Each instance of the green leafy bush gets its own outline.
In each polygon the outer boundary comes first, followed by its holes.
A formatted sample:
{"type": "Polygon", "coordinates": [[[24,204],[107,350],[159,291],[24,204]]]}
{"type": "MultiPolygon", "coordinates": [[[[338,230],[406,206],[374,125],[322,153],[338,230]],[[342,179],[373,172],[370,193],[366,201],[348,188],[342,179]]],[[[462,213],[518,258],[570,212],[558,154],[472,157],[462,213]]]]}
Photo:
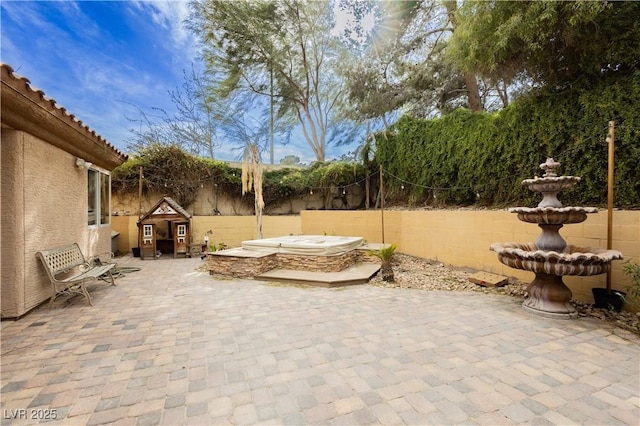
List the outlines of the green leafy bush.
{"type": "MultiPolygon", "coordinates": [[[[375,143],[368,142],[362,150],[364,163],[333,162],[315,163],[306,169],[292,168],[264,171],[263,195],[268,206],[316,191],[325,195],[325,208],[330,208],[331,196],[356,185],[363,186],[366,176],[374,174],[383,165],[386,200],[407,202],[411,205],[473,205],[497,207],[520,205],[535,206],[542,196],[521,186],[521,181],[543,173],[538,166],[549,156],[562,163],[560,174],[580,176],[581,180],[573,189],[562,192],[559,199],[566,205],[588,205],[605,206],[607,201],[607,145],[605,141],[609,119],[616,122],[615,149],[614,203],[618,208],[640,208],[640,74],[639,70],[630,76],[602,83],[594,88],[584,89],[576,87],[559,94],[540,89],[520,98],[507,108],[491,114],[459,109],[443,117],[429,120],[402,117],[389,131],[376,135],[375,143]]],[[[193,157],[174,147],[152,146],[134,155],[112,173],[113,190],[137,194],[139,167],[144,171],[143,192],[162,192],[186,207],[192,203],[201,185],[212,181],[220,192],[233,196],[241,193],[241,170],[222,162],[193,157]]],[[[373,187],[377,186],[377,179],[372,179],[373,187]]]]}
{"type": "MultiPolygon", "coordinates": [[[[157,192],[173,198],[183,207],[187,207],[193,203],[200,188],[205,184],[215,184],[218,192],[233,196],[241,197],[241,169],[233,167],[224,162],[196,157],[186,153],[178,147],[157,145],[146,148],[134,155],[124,164],[112,171],[112,188],[114,192],[134,194],[139,191],[139,169],[143,167],[143,194],[157,192]]],[[[343,162],[318,162],[307,168],[285,168],[265,171],[263,182],[263,196],[266,204],[278,204],[295,197],[300,197],[312,191],[323,192],[336,191],[350,187],[362,185],[367,172],[363,165],[343,162]]]]}
{"type": "Polygon", "coordinates": [[[522,187],[521,181],[542,173],[538,166],[549,156],[562,163],[560,174],[579,176],[583,179],[575,187],[560,194],[561,201],[566,205],[607,205],[607,145],[605,141],[609,119],[616,122],[614,194],[616,207],[640,208],[640,113],[640,70],[634,75],[587,90],[574,89],[560,94],[538,91],[522,97],[507,108],[492,114],[459,109],[441,118],[428,120],[403,117],[393,127],[392,132],[376,137],[375,153],[372,167],[383,166],[390,194],[398,193],[397,189],[403,185],[413,203],[467,205],[536,205],[541,196],[522,187]]]}

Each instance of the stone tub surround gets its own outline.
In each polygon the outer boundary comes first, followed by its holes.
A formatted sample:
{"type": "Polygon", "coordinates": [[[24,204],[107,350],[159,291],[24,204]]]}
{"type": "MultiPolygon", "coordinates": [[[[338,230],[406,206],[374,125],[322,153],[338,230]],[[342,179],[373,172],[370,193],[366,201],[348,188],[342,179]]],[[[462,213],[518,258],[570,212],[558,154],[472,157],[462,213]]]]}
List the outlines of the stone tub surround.
{"type": "Polygon", "coordinates": [[[366,255],[364,250],[358,249],[338,255],[324,256],[283,254],[272,252],[255,252],[240,248],[205,253],[207,257],[207,267],[211,275],[220,275],[241,278],[251,278],[273,269],[305,270],[312,272],[339,272],[357,263],[373,263],[380,261],[375,257],[366,255]]]}
{"type": "Polygon", "coordinates": [[[229,249],[206,253],[207,267],[211,275],[220,275],[229,277],[246,278],[250,278],[276,268],[278,264],[276,256],[276,253],[250,251],[240,248],[229,249]]]}
{"type": "Polygon", "coordinates": [[[207,259],[207,268],[211,275],[219,275],[240,278],[252,278],[274,269],[294,270],[326,273],[342,271],[358,263],[379,263],[380,261],[376,256],[367,255],[367,251],[379,249],[383,244],[366,244],[343,253],[332,255],[308,255],[281,253],[275,249],[269,250],[262,248],[258,251],[250,250],[241,247],[206,253],[207,259]]]}
{"type": "Polygon", "coordinates": [[[316,272],[338,272],[347,268],[356,262],[356,249],[345,253],[334,255],[310,255],[288,254],[277,253],[276,257],[279,269],[285,269],[302,270],[316,272]]]}

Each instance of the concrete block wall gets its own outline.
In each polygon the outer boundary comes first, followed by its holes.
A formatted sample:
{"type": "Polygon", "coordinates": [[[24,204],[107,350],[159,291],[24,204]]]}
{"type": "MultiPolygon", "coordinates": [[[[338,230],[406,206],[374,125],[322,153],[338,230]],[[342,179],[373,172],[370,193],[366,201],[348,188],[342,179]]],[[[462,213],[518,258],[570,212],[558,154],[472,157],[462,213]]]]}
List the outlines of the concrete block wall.
{"type": "MultiPolygon", "coordinates": [[[[221,242],[225,243],[229,247],[240,247],[242,241],[257,239],[256,216],[196,216],[192,218],[192,228],[195,242],[204,240],[204,236],[210,229],[209,240],[210,244],[217,244],[221,242]]],[[[290,216],[263,216],[262,230],[263,234],[263,238],[275,237],[285,235],[301,235],[300,215],[292,215],[290,216]]]]}
{"type": "MultiPolygon", "coordinates": [[[[399,252],[423,258],[436,260],[459,267],[467,267],[512,277],[528,282],[534,278],[533,273],[510,268],[499,262],[496,253],[488,249],[490,245],[497,242],[533,242],[541,232],[536,225],[519,221],[516,215],[504,210],[485,210],[384,211],[384,218],[380,210],[356,211],[332,210],[328,211],[306,210],[297,215],[287,216],[263,216],[263,238],[287,235],[313,234],[324,235],[359,236],[372,243],[382,243],[382,223],[384,219],[384,243],[397,243],[399,252]]],[[[255,216],[195,216],[192,220],[193,241],[201,241],[208,230],[212,231],[209,237],[211,243],[223,242],[230,247],[239,247],[242,241],[256,238],[256,227],[255,216]]],[[[640,211],[614,211],[613,222],[613,248],[622,252],[625,258],[640,263],[640,211]]],[[[607,211],[603,211],[589,215],[586,221],[580,224],[565,225],[560,232],[569,245],[607,248],[607,211]]],[[[577,300],[592,301],[591,288],[606,286],[606,274],[588,277],[564,277],[564,281],[572,290],[577,300]]],[[[126,252],[137,245],[137,217],[113,217],[112,227],[121,233],[119,251],[126,252]]],[[[631,283],[622,268],[623,261],[614,261],[612,268],[612,287],[622,290],[631,283]]]]}
{"type": "MultiPolygon", "coordinates": [[[[385,243],[398,243],[398,251],[423,258],[436,260],[459,267],[467,267],[507,276],[512,276],[528,282],[534,278],[534,273],[510,268],[500,263],[495,253],[489,250],[490,244],[498,242],[534,242],[541,230],[535,225],[519,221],[516,215],[505,210],[495,211],[461,210],[439,210],[435,211],[384,211],[385,243]]],[[[324,232],[335,235],[362,236],[370,242],[382,242],[382,213],[378,211],[301,211],[302,234],[316,234],[324,232]]],[[[622,252],[625,258],[640,263],[640,211],[613,211],[613,248],[622,252]]],[[[587,220],[580,224],[565,225],[560,232],[569,245],[607,248],[607,211],[588,215],[587,220]]],[[[565,277],[564,281],[571,288],[577,300],[592,301],[591,288],[606,286],[606,274],[588,277],[565,277]]],[[[612,265],[612,287],[622,290],[631,283],[623,271],[623,261],[614,261],[612,265]]]]}
{"type": "MultiPolygon", "coordinates": [[[[242,241],[257,239],[256,216],[194,216],[191,221],[191,231],[194,243],[204,242],[204,236],[208,235],[210,244],[224,243],[229,247],[240,247],[242,241]]],[[[267,238],[288,235],[301,235],[301,219],[299,215],[290,216],[263,216],[263,238],[267,238]]],[[[120,232],[118,243],[118,251],[124,253],[130,252],[132,247],[137,247],[138,230],[137,226],[138,216],[117,216],[112,218],[112,226],[115,231],[120,232]]]]}

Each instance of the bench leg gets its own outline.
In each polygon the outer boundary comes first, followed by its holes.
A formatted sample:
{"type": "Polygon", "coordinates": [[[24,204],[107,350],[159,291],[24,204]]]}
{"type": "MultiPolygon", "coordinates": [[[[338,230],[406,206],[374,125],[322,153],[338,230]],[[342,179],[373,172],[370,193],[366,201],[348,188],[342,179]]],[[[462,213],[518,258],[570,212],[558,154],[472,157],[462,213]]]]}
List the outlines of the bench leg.
{"type": "MultiPolygon", "coordinates": [[[[78,284],[82,293],[85,297],[91,306],[93,306],[92,300],[86,288],[84,283],[80,283],[82,284],[78,284]]],[[[48,309],[52,309],[54,301],[57,297],[59,295],[65,293],[63,294],[67,294],[70,293],[66,290],[62,292],[54,292],[50,299],[48,309]]],[[[72,294],[71,292],[70,294],[77,295],[77,290],[74,290],[72,294]]]]}
{"type": "Polygon", "coordinates": [[[91,307],[92,306],[93,306],[92,300],[86,288],[84,283],[81,283],[80,286],[81,290],[85,297],[88,301],[91,307]]]}
{"type": "Polygon", "coordinates": [[[112,287],[113,286],[116,286],[114,278],[112,274],[111,270],[109,270],[108,273],[109,278],[111,282],[112,287]]]}

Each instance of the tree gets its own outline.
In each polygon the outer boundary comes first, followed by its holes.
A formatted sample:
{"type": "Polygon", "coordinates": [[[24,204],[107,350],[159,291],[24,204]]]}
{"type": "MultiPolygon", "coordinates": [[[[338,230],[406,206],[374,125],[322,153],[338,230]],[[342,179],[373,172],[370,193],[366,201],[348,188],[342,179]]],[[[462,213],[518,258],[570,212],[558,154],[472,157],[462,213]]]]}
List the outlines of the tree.
{"type": "Polygon", "coordinates": [[[219,134],[218,139],[238,151],[243,152],[242,157],[248,145],[255,145],[260,152],[266,151],[270,141],[270,136],[273,132],[283,144],[289,143],[291,128],[290,122],[283,120],[279,120],[271,126],[269,114],[269,107],[267,99],[252,93],[235,92],[228,95],[225,100],[226,107],[219,124],[219,134]]]}
{"type": "Polygon", "coordinates": [[[153,114],[139,110],[139,118],[130,121],[138,123],[138,129],[130,129],[135,138],[129,141],[128,148],[134,152],[139,152],[151,146],[177,146],[192,155],[213,158],[216,150],[224,145],[228,148],[242,152],[248,144],[255,143],[261,150],[265,150],[270,131],[284,144],[288,143],[290,135],[290,121],[280,120],[271,128],[267,114],[269,106],[264,98],[251,93],[236,93],[221,95],[217,84],[203,73],[192,68],[191,72],[185,72],[182,87],[168,93],[177,111],[171,115],[161,108],[152,108],[153,114]]]}
{"type": "Polygon", "coordinates": [[[299,156],[293,155],[288,155],[286,156],[280,160],[280,164],[283,165],[294,165],[298,166],[301,165],[300,158],[299,156]]]}
{"type": "Polygon", "coordinates": [[[338,47],[331,33],[332,20],[327,2],[305,2],[296,0],[236,2],[220,0],[196,0],[191,3],[191,13],[187,26],[201,39],[203,46],[203,56],[206,61],[209,73],[219,77],[221,93],[249,92],[265,96],[277,102],[278,118],[293,116],[297,121],[307,142],[312,149],[318,161],[325,161],[328,130],[336,117],[334,113],[340,103],[341,85],[333,71],[338,57],[336,53],[338,47]]]}
{"type": "Polygon", "coordinates": [[[455,16],[456,2],[372,2],[367,10],[358,2],[353,9],[356,16],[375,11],[378,22],[368,41],[359,46],[352,45],[351,60],[344,58],[342,73],[346,78],[348,92],[354,115],[360,114],[367,118],[380,118],[387,127],[389,117],[397,116],[399,112],[418,117],[427,117],[446,113],[462,106],[477,110],[484,110],[485,100],[490,91],[486,85],[479,86],[473,73],[464,71],[443,60],[450,35],[456,31],[458,26],[455,16]],[[481,87],[487,87],[483,94],[479,91],[481,87]]]}
{"type": "MultiPolygon", "coordinates": [[[[467,95],[470,108],[474,111],[478,111],[483,110],[478,89],[476,77],[471,70],[466,70],[462,70],[467,95]]],[[[448,0],[444,2],[446,8],[449,21],[454,29],[459,26],[456,18],[457,4],[457,0],[448,0]]]]}
{"type": "Polygon", "coordinates": [[[640,2],[611,2],[601,1],[567,2],[545,1],[509,2],[466,1],[456,14],[461,30],[453,34],[448,52],[449,61],[466,70],[473,70],[488,78],[501,79],[509,83],[518,78],[556,90],[561,90],[581,82],[592,84],[603,78],[627,75],[640,65],[640,28],[637,18],[640,14],[640,2]]]}
{"type": "Polygon", "coordinates": [[[202,156],[214,159],[216,145],[215,138],[218,125],[222,121],[226,108],[221,99],[214,96],[211,82],[207,78],[205,74],[199,71],[192,65],[189,71],[183,70],[184,80],[181,87],[168,93],[176,109],[176,113],[170,114],[165,110],[160,108],[153,108],[154,114],[147,113],[139,109],[139,118],[130,120],[138,124],[137,128],[130,128],[133,137],[128,143],[128,148],[132,151],[139,151],[151,145],[177,146],[194,155],[202,156]]]}

